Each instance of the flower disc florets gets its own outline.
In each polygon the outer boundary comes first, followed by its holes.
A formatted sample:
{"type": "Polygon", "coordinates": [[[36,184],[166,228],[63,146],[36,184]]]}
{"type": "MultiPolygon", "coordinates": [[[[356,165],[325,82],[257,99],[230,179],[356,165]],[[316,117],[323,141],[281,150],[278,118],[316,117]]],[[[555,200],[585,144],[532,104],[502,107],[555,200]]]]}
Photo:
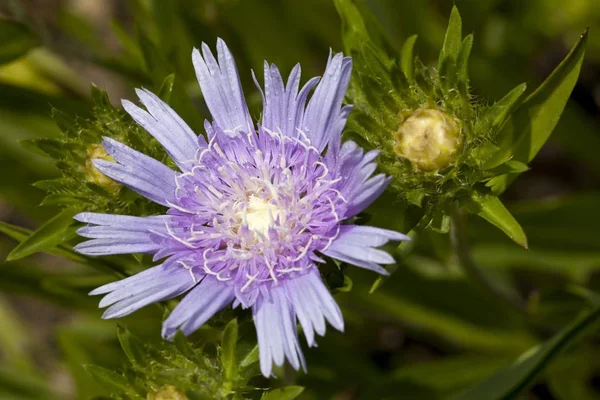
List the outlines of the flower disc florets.
{"type": "Polygon", "coordinates": [[[190,265],[202,265],[204,273],[215,276],[219,280],[234,285],[244,303],[249,305],[258,293],[255,289],[261,285],[270,285],[307,272],[312,262],[320,260],[315,251],[325,252],[340,232],[339,221],[346,215],[347,202],[341,193],[342,177],[329,169],[322,155],[300,131],[295,137],[261,129],[259,135],[252,133],[230,138],[209,128],[212,139],[207,148],[200,152],[190,171],[176,177],[178,205],[173,205],[169,213],[173,216],[168,223],[171,236],[191,249],[205,249],[192,255],[190,261],[180,261],[190,265]]]}

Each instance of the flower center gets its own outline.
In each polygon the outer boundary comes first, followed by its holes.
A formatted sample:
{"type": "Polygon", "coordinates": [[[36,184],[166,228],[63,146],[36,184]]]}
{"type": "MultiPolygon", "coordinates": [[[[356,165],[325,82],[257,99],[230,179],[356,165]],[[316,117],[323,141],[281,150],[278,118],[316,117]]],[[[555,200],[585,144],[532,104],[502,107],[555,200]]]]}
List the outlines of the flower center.
{"type": "Polygon", "coordinates": [[[277,206],[270,203],[266,200],[256,196],[251,195],[247,204],[247,207],[245,211],[245,219],[249,229],[254,232],[266,237],[268,236],[268,231],[276,219],[281,216],[282,212],[277,206]]]}

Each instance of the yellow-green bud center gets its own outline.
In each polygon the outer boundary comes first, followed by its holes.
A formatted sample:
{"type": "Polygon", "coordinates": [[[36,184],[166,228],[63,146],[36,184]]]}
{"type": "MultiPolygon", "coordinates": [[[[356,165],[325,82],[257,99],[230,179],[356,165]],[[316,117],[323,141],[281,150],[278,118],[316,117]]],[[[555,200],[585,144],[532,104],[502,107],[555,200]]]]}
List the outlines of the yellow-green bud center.
{"type": "Polygon", "coordinates": [[[188,398],[181,392],[171,385],[166,385],[155,391],[147,394],[147,400],[188,400],[188,398]]]}
{"type": "Polygon", "coordinates": [[[403,120],[398,130],[394,135],[396,153],[407,159],[420,170],[427,171],[432,171],[440,169],[450,164],[454,158],[462,143],[462,138],[460,124],[458,120],[436,109],[423,108],[415,111],[403,120]]]}
{"type": "Polygon", "coordinates": [[[93,164],[92,160],[98,158],[114,162],[115,160],[107,154],[104,148],[101,145],[97,144],[89,147],[87,151],[87,158],[85,167],[89,181],[103,187],[109,191],[114,193],[119,191],[121,185],[101,173],[93,164]]]}

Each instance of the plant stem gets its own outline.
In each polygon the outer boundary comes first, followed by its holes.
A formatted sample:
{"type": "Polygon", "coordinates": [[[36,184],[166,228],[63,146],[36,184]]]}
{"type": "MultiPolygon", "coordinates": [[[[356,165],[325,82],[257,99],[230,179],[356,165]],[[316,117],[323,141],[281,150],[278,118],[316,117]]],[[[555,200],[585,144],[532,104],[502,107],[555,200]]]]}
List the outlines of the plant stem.
{"type": "Polygon", "coordinates": [[[467,231],[464,213],[460,210],[456,210],[452,216],[451,239],[454,250],[460,264],[469,278],[483,289],[521,313],[528,314],[526,302],[515,294],[499,287],[486,275],[472,257],[468,244],[467,235],[467,231]]]}

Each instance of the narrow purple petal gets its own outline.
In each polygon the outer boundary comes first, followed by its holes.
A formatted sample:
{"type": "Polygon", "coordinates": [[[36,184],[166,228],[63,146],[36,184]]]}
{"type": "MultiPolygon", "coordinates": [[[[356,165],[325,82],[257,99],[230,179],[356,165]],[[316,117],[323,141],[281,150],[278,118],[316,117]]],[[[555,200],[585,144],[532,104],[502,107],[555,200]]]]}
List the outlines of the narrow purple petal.
{"type": "Polygon", "coordinates": [[[317,149],[322,150],[330,140],[332,134],[340,134],[333,128],[339,128],[340,109],[347,89],[350,78],[352,65],[352,61],[350,57],[345,57],[340,52],[330,59],[323,77],[308,104],[303,122],[303,129],[314,145],[317,149]]]}
{"type": "Polygon", "coordinates": [[[314,272],[307,274],[307,281],[309,284],[323,314],[327,320],[333,327],[339,331],[344,331],[344,320],[340,308],[333,298],[331,294],[324,284],[316,269],[314,272]]]}
{"type": "Polygon", "coordinates": [[[342,314],[337,304],[322,281],[316,268],[314,271],[286,282],[287,292],[292,304],[295,313],[303,329],[308,344],[311,348],[316,345],[314,337],[315,332],[321,336],[324,336],[326,331],[325,318],[337,330],[343,331],[344,325],[342,314]]]}
{"type": "Polygon", "coordinates": [[[297,331],[295,323],[295,317],[293,313],[293,307],[286,295],[284,287],[280,286],[271,288],[272,301],[265,300],[258,303],[253,307],[253,312],[259,344],[260,361],[261,371],[265,377],[270,377],[273,363],[278,366],[282,366],[286,358],[295,369],[305,368],[305,362],[298,342],[297,331]]]}
{"type": "Polygon", "coordinates": [[[345,218],[349,218],[354,216],[364,210],[376,200],[385,190],[391,181],[391,177],[387,177],[383,174],[379,174],[365,182],[360,191],[355,197],[348,199],[348,208],[345,215],[345,218]]]}
{"type": "Polygon", "coordinates": [[[174,110],[154,94],[144,89],[136,91],[147,112],[127,100],[123,100],[122,104],[124,108],[132,117],[135,121],[159,141],[166,150],[169,155],[182,170],[186,170],[190,168],[190,162],[194,160],[196,151],[198,147],[204,140],[199,138],[177,114],[174,110]]]}
{"type": "Polygon", "coordinates": [[[224,41],[218,39],[217,43],[218,63],[206,44],[202,44],[202,56],[198,50],[194,49],[192,56],[197,78],[207,105],[216,124],[229,136],[235,136],[240,132],[253,132],[253,125],[243,93],[237,69],[232,55],[224,41]]]}
{"type": "Polygon", "coordinates": [[[293,366],[295,370],[299,370],[301,367],[306,370],[304,358],[299,345],[295,314],[293,312],[292,306],[286,296],[283,288],[279,288],[274,291],[274,302],[279,305],[280,319],[283,337],[284,349],[287,361],[293,366]]]}
{"type": "Polygon", "coordinates": [[[359,246],[379,247],[390,241],[406,241],[411,239],[406,235],[395,231],[369,226],[347,225],[340,226],[340,234],[337,240],[342,240],[347,243],[359,246]]]}
{"type": "Polygon", "coordinates": [[[100,307],[105,307],[111,305],[103,314],[103,318],[107,319],[123,317],[147,305],[175,297],[188,290],[196,284],[194,280],[187,270],[183,269],[167,269],[161,265],[145,271],[126,279],[103,286],[91,292],[92,295],[104,293],[109,293],[100,301],[100,307]]]}
{"type": "Polygon", "coordinates": [[[143,161],[138,164],[132,163],[125,165],[100,159],[94,159],[93,162],[95,167],[106,176],[128,187],[149,199],[161,205],[168,206],[168,202],[175,202],[175,172],[171,170],[172,176],[172,180],[168,183],[163,179],[157,179],[157,175],[164,175],[167,171],[153,170],[154,174],[150,172],[151,170],[144,169],[141,165],[143,161]]]}
{"type": "Polygon", "coordinates": [[[81,236],[92,239],[81,243],[75,246],[74,250],[87,255],[103,255],[137,253],[154,253],[162,248],[151,239],[152,232],[165,232],[165,223],[168,217],[166,216],[139,217],[91,213],[80,213],[73,218],[79,221],[94,224],[79,229],[77,233],[81,236]]]}
{"type": "Polygon", "coordinates": [[[331,257],[357,266],[375,271],[381,274],[388,275],[387,271],[378,264],[392,264],[395,262],[392,256],[386,252],[375,248],[384,244],[391,240],[409,240],[407,236],[388,230],[371,227],[356,226],[351,225],[341,227],[339,235],[333,242],[323,253],[331,257]]]}
{"type": "Polygon", "coordinates": [[[172,339],[178,329],[181,329],[184,334],[188,335],[200,327],[217,312],[233,301],[234,295],[233,288],[210,277],[206,277],[189,293],[183,299],[164,322],[162,332],[163,337],[167,339],[172,339]]]}

